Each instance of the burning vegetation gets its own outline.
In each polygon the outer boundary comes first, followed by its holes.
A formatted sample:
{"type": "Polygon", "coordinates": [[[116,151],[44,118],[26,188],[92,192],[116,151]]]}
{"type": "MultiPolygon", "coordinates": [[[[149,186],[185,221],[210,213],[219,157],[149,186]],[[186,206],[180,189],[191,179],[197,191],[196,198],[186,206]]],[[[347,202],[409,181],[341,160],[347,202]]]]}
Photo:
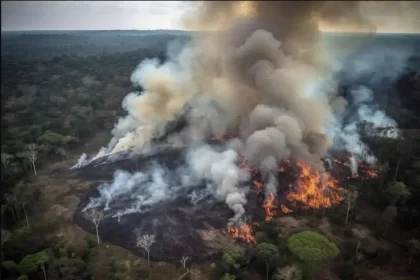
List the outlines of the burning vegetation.
{"type": "MultiPolygon", "coordinates": [[[[356,170],[352,169],[352,163],[355,159],[349,156],[345,156],[344,158],[338,157],[331,159],[335,164],[332,168],[331,172],[321,171],[317,168],[309,163],[304,161],[296,161],[284,160],[278,168],[278,172],[289,176],[292,180],[282,195],[269,191],[260,207],[264,208],[265,216],[264,221],[270,221],[280,213],[288,214],[294,212],[293,208],[298,208],[302,210],[319,209],[326,209],[339,204],[344,200],[343,193],[345,189],[341,186],[343,179],[355,178],[370,179],[378,177],[377,171],[361,161],[357,162],[356,170]],[[339,171],[343,172],[344,167],[344,175],[334,175],[339,171]]],[[[252,224],[243,222],[236,225],[227,227],[227,231],[234,238],[245,242],[251,245],[255,244],[255,239],[253,236],[253,228],[259,223],[255,221],[252,224]]],[[[265,188],[264,182],[260,179],[261,171],[257,168],[249,166],[247,158],[240,155],[239,166],[248,170],[252,175],[253,190],[260,196],[264,196],[265,188]]],[[[229,135],[225,135],[211,140],[226,141],[230,139],[229,135]]]]}
{"type": "Polygon", "coordinates": [[[296,162],[296,165],[301,169],[297,184],[287,196],[288,200],[295,204],[300,203],[304,209],[319,209],[328,208],[339,203],[343,198],[339,195],[339,191],[343,188],[337,187],[337,180],[326,174],[320,174],[320,172],[308,164],[303,162],[296,162]],[[329,179],[322,178],[322,175],[325,175],[329,179]]]}

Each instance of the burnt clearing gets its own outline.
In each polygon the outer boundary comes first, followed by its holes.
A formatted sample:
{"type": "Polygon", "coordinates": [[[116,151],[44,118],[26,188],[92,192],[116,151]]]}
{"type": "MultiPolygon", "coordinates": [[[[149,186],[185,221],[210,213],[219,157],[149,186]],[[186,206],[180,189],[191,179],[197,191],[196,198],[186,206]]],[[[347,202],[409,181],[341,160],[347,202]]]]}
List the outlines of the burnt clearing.
{"type": "MultiPolygon", "coordinates": [[[[226,226],[233,213],[223,201],[219,201],[214,198],[210,197],[194,204],[187,198],[188,193],[184,192],[171,199],[152,205],[146,212],[126,214],[119,218],[115,217],[116,213],[131,204],[133,199],[127,196],[122,196],[110,204],[110,209],[104,211],[104,217],[99,226],[99,234],[102,240],[125,248],[139,256],[146,257],[147,255],[144,249],[136,247],[136,238],[135,231],[139,230],[142,234],[156,234],[156,242],[152,247],[150,254],[151,261],[165,261],[178,264],[182,256],[188,255],[196,264],[212,259],[212,255],[234,241],[226,231],[226,226]]],[[[114,171],[123,170],[131,172],[141,171],[156,163],[161,165],[170,170],[174,170],[185,162],[185,148],[169,148],[147,154],[134,159],[129,157],[129,153],[122,153],[112,159],[106,157],[100,158],[81,168],[66,170],[56,170],[54,175],[70,179],[80,179],[85,181],[104,180],[113,181],[114,171]]],[[[75,223],[92,234],[96,234],[94,224],[85,218],[82,211],[90,201],[90,197],[97,197],[100,193],[95,189],[83,197],[74,215],[75,223]]],[[[262,199],[252,188],[247,197],[248,201],[246,208],[250,220],[264,220],[264,209],[260,206],[262,199]]],[[[204,188],[205,182],[188,190],[204,188]]]]}

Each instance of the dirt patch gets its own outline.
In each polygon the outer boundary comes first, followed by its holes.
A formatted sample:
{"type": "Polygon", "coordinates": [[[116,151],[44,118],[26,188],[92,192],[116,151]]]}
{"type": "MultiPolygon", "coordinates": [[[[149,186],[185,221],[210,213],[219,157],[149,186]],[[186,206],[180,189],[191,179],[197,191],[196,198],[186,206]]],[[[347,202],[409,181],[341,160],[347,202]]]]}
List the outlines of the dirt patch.
{"type": "Polygon", "coordinates": [[[286,239],[291,235],[298,232],[309,229],[310,228],[308,225],[309,221],[306,219],[302,218],[298,219],[292,216],[283,216],[276,219],[276,221],[280,227],[279,238],[284,239],[286,239]]]}
{"type": "Polygon", "coordinates": [[[221,230],[217,230],[213,229],[214,230],[197,230],[198,233],[203,241],[205,246],[210,249],[217,251],[221,250],[234,242],[231,237],[231,236],[221,230]]]}

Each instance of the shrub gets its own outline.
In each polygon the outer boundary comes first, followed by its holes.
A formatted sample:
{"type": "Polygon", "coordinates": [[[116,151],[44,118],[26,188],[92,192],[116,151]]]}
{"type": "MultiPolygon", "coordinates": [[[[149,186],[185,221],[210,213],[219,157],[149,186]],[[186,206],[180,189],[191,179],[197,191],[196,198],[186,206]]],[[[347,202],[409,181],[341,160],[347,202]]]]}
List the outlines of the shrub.
{"type": "Polygon", "coordinates": [[[231,275],[227,273],[225,273],[221,279],[222,280],[236,280],[236,277],[233,275],[231,275]]]}
{"type": "Polygon", "coordinates": [[[271,241],[265,232],[257,232],[255,236],[255,238],[258,244],[259,243],[271,243],[271,241]]]}

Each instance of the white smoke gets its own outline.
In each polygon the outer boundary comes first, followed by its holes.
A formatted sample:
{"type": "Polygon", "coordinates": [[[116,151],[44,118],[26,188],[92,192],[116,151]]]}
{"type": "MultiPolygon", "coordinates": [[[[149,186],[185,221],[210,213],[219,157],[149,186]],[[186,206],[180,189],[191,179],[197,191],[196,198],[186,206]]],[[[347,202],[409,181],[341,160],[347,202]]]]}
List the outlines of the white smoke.
{"type": "Polygon", "coordinates": [[[247,189],[244,185],[249,179],[249,174],[247,170],[237,167],[238,155],[234,150],[227,150],[222,152],[218,152],[208,145],[203,145],[195,149],[190,150],[187,155],[188,161],[194,173],[197,177],[209,180],[211,185],[214,189],[214,192],[219,199],[224,199],[227,205],[231,208],[235,215],[230,219],[230,223],[238,222],[245,212],[244,206],[247,201],[246,197],[247,189]]]}
{"type": "Polygon", "coordinates": [[[342,147],[353,155],[363,159],[371,164],[375,163],[376,159],[366,144],[362,141],[360,133],[360,128],[359,124],[370,124],[369,130],[364,130],[368,136],[378,136],[392,138],[396,138],[400,134],[395,121],[386,115],[387,114],[372,103],[374,99],[372,90],[364,86],[356,86],[350,91],[353,101],[352,108],[349,108],[351,115],[343,126],[345,114],[336,114],[336,119],[331,122],[329,132],[337,147],[342,147]]]}
{"type": "Polygon", "coordinates": [[[80,157],[77,163],[70,168],[71,169],[79,168],[87,164],[88,162],[89,164],[89,160],[87,160],[87,154],[85,153],[83,153],[80,157]]]}
{"type": "Polygon", "coordinates": [[[352,174],[352,176],[356,176],[358,172],[358,165],[356,157],[352,156],[350,158],[350,167],[352,174]]]}
{"type": "MultiPolygon", "coordinates": [[[[112,209],[112,203],[116,203],[120,199],[131,201],[133,203],[124,209],[117,212],[116,217],[132,213],[143,212],[149,210],[150,206],[163,201],[172,200],[188,192],[198,185],[199,181],[189,169],[185,166],[179,166],[176,170],[171,171],[156,163],[143,172],[139,172],[131,173],[126,171],[118,170],[115,172],[113,182],[100,185],[98,189],[99,196],[90,198],[90,202],[87,205],[84,210],[92,208],[103,207],[105,211],[112,209]]],[[[191,196],[206,196],[202,194],[196,193],[191,196]]],[[[201,191],[209,193],[207,189],[201,191]]]]}

